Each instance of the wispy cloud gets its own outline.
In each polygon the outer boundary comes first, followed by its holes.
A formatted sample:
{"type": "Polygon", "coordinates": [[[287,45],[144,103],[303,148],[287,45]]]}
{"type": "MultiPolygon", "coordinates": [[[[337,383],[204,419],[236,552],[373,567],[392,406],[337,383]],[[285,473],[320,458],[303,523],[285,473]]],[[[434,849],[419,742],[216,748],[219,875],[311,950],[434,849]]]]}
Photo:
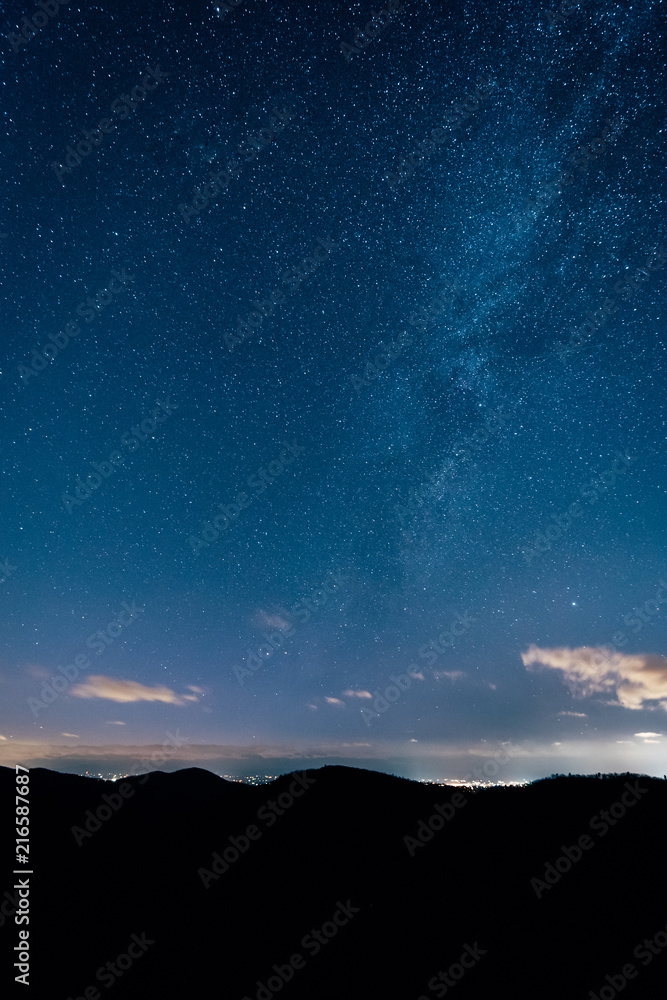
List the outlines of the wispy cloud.
{"type": "Polygon", "coordinates": [[[667,712],[667,657],[656,654],[624,654],[598,647],[580,647],[572,649],[565,647],[546,649],[532,644],[527,651],[521,654],[524,665],[530,670],[537,663],[537,669],[544,668],[561,671],[573,695],[581,697],[589,697],[595,694],[615,695],[617,700],[609,700],[609,704],[633,710],[661,708],[667,712]]]}
{"type": "MultiPolygon", "coordinates": [[[[0,764],[13,769],[18,759],[26,766],[43,767],[74,773],[103,773],[134,774],[146,769],[146,761],[158,759],[155,768],[168,771],[196,765],[219,774],[287,773],[297,768],[340,764],[414,777],[450,779],[468,776],[472,767],[482,766],[497,750],[495,741],[410,741],[404,735],[397,739],[366,744],[359,741],[316,743],[306,739],[298,743],[235,745],[217,743],[205,744],[185,743],[164,762],[164,743],[138,744],[103,743],[91,745],[60,738],[60,743],[19,741],[15,733],[13,738],[0,742],[0,764]]],[[[563,773],[625,772],[630,768],[638,773],[662,776],[667,769],[667,740],[663,737],[656,746],[636,737],[623,743],[597,736],[564,741],[559,744],[529,740],[511,746],[511,759],[503,770],[503,780],[536,779],[553,772],[563,773]]],[[[108,735],[120,734],[110,729],[108,735]]]]}
{"type": "Polygon", "coordinates": [[[151,702],[156,701],[178,705],[182,705],[191,700],[197,700],[196,695],[179,695],[167,687],[162,685],[150,687],[134,681],[117,679],[100,675],[91,675],[86,677],[84,682],[74,686],[71,692],[74,696],[82,698],[101,698],[123,703],[146,701],[151,702]]]}
{"type": "Polygon", "coordinates": [[[354,697],[368,699],[372,698],[372,694],[365,690],[358,690],[348,689],[342,692],[343,696],[350,698],[354,697]]]}
{"type": "Polygon", "coordinates": [[[325,696],[325,701],[329,704],[335,705],[340,707],[344,707],[344,702],[340,699],[333,697],[325,696]]]}
{"type": "Polygon", "coordinates": [[[286,633],[291,627],[289,621],[282,615],[278,613],[271,613],[259,608],[254,617],[254,624],[260,628],[276,628],[286,633]]]}

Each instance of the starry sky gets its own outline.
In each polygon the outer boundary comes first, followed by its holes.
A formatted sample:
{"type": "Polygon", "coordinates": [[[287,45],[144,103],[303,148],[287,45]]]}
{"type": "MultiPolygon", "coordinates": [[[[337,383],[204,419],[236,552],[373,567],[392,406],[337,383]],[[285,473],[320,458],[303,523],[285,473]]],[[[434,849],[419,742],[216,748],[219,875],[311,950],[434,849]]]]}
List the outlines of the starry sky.
{"type": "Polygon", "coordinates": [[[338,762],[420,778],[466,777],[475,766],[502,781],[553,773],[667,769],[667,620],[665,372],[665,21],[659,2],[562,4],[547,13],[531,4],[392,0],[372,11],[363,3],[246,0],[217,7],[202,3],[9,1],[2,11],[0,265],[1,297],[0,760],[76,771],[129,770],[161,746],[164,769],[193,763],[238,775],[338,762]]]}

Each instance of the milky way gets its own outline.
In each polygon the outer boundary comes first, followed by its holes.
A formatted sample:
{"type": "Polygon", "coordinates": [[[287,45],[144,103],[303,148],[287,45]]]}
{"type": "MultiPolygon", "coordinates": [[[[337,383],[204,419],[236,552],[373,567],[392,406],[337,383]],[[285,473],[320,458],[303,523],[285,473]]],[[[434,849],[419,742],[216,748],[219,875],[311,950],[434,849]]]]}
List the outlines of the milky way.
{"type": "Polygon", "coordinates": [[[663,679],[667,681],[667,609],[658,598],[665,575],[664,305],[667,291],[664,204],[664,21],[657,5],[579,4],[540,12],[531,4],[432,5],[394,0],[374,12],[362,4],[196,4],[12,3],[3,12],[0,242],[3,525],[0,540],[2,755],[82,770],[178,734],[190,757],[220,771],[278,771],[296,755],[358,763],[417,777],[465,775],[472,760],[514,747],[504,779],[568,770],[665,770],[663,679]],[[602,662],[582,689],[572,676],[601,649],[602,662]],[[123,624],[122,607],[144,609],[123,624]]]}

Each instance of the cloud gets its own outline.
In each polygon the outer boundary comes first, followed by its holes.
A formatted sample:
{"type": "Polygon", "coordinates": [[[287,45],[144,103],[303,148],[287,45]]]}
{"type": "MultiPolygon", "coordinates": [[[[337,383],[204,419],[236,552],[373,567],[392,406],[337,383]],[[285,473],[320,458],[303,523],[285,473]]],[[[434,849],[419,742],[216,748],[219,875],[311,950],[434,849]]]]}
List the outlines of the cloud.
{"type": "Polygon", "coordinates": [[[289,621],[280,613],[272,613],[268,612],[263,609],[258,609],[254,617],[254,624],[260,628],[276,628],[286,633],[291,627],[289,621]]]}
{"type": "Polygon", "coordinates": [[[599,647],[580,647],[572,649],[565,647],[547,649],[531,645],[527,651],[521,654],[524,665],[529,669],[537,664],[542,667],[561,671],[573,696],[588,697],[600,693],[616,696],[616,700],[611,700],[606,703],[633,710],[661,708],[667,712],[667,657],[656,654],[623,654],[599,647]]]}
{"type": "Polygon", "coordinates": [[[441,677],[446,677],[452,681],[454,681],[464,676],[464,672],[459,670],[450,671],[440,670],[442,671],[433,670],[433,675],[437,680],[441,677]]]}
{"type": "Polygon", "coordinates": [[[353,697],[364,698],[372,698],[372,694],[365,690],[360,690],[356,691],[352,689],[348,689],[342,692],[343,696],[351,698],[353,697]]]}
{"type": "Polygon", "coordinates": [[[663,734],[651,732],[643,732],[641,733],[635,733],[634,736],[641,738],[647,739],[652,738],[659,738],[663,734]]]}
{"type": "Polygon", "coordinates": [[[7,737],[3,735],[0,735],[0,740],[5,741],[7,741],[7,737]]]}
{"type": "Polygon", "coordinates": [[[325,701],[329,704],[335,705],[339,706],[344,707],[344,702],[338,698],[326,696],[325,701]]]}
{"type": "MultiPolygon", "coordinates": [[[[314,768],[336,764],[430,780],[463,779],[475,767],[482,767],[502,746],[493,741],[471,743],[464,739],[409,742],[405,735],[389,740],[369,739],[371,747],[344,745],[337,741],[319,743],[305,739],[287,743],[242,745],[186,743],[176,748],[160,742],[165,734],[157,730],[155,743],[147,745],[104,743],[85,745],[61,739],[59,744],[18,741],[16,735],[5,742],[0,741],[0,764],[14,769],[17,759],[25,766],[42,767],[75,774],[100,773],[104,775],[144,773],[148,770],[172,771],[196,765],[218,774],[234,776],[289,773],[296,768],[314,768]]],[[[510,781],[542,778],[549,773],[627,773],[630,759],[632,772],[662,777],[667,769],[667,740],[662,739],[659,746],[646,744],[636,738],[627,743],[617,744],[614,738],[594,736],[565,741],[557,748],[546,741],[522,740],[520,744],[502,744],[510,759],[496,780],[510,781]]],[[[176,729],[175,742],[182,742],[176,729]]],[[[118,736],[119,730],[105,735],[118,736]]]]}
{"type": "Polygon", "coordinates": [[[86,678],[85,682],[74,686],[71,692],[74,696],[84,698],[101,698],[123,703],[143,701],[158,701],[178,705],[183,705],[186,698],[194,698],[194,696],[181,696],[165,686],[161,685],[149,687],[134,681],[116,679],[99,675],[91,675],[86,678]]]}
{"type": "Polygon", "coordinates": [[[125,725],[127,724],[123,721],[114,720],[112,721],[107,721],[106,725],[107,724],[114,725],[125,725]]]}
{"type": "Polygon", "coordinates": [[[51,675],[47,669],[39,665],[30,664],[26,669],[26,672],[31,676],[38,678],[48,679],[51,675]]]}
{"type": "Polygon", "coordinates": [[[77,734],[75,734],[63,732],[61,735],[65,737],[72,738],[82,738],[77,734]]]}
{"type": "Polygon", "coordinates": [[[587,713],[570,711],[562,711],[557,714],[560,716],[564,716],[580,718],[588,718],[587,713]]]}

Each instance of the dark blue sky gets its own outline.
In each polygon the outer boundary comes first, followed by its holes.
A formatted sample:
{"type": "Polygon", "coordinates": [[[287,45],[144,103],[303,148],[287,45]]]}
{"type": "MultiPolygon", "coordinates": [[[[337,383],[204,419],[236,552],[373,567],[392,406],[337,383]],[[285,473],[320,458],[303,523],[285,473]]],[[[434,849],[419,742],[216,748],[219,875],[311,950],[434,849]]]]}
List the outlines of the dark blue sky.
{"type": "Polygon", "coordinates": [[[51,16],[14,0],[3,10],[0,242],[3,522],[0,537],[0,727],[2,759],[84,770],[182,734],[187,756],[217,770],[286,770],[294,756],[346,760],[417,777],[461,776],[506,745],[514,749],[501,777],[531,777],[556,771],[665,770],[667,684],[664,315],[667,287],[664,193],[664,23],[657,5],[584,4],[554,21],[529,4],[388,3],[374,24],[366,5],[245,2],[221,16],[207,4],[68,3],[51,16]]]}

